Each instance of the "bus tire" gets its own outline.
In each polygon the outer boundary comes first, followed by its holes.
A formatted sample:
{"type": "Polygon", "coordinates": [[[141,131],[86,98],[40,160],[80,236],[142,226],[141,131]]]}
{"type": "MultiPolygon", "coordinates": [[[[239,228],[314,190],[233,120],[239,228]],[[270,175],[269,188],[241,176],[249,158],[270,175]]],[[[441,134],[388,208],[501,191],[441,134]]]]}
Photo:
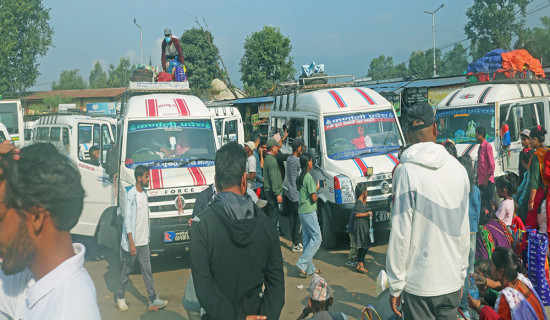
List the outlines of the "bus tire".
{"type": "Polygon", "coordinates": [[[333,230],[330,217],[330,213],[329,209],[327,205],[321,205],[321,226],[322,242],[323,248],[328,249],[333,249],[336,245],[336,236],[333,230]]]}

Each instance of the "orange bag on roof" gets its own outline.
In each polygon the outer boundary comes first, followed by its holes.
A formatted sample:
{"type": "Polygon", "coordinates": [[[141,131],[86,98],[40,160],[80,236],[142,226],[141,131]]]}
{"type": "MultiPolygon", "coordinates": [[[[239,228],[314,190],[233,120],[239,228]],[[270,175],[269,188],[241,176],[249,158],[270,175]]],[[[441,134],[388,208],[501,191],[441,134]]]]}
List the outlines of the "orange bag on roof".
{"type": "Polygon", "coordinates": [[[541,64],[540,60],[533,58],[525,49],[513,50],[515,51],[506,52],[501,54],[502,60],[503,69],[510,69],[514,70],[523,71],[525,65],[529,71],[530,70],[536,75],[542,77],[546,77],[541,64]]]}

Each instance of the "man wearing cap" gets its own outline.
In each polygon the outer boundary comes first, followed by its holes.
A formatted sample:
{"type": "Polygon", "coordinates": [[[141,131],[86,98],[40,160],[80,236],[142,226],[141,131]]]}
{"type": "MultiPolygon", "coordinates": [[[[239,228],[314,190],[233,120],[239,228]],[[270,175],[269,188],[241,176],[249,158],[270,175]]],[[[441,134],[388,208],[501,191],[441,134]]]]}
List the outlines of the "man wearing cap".
{"type": "Polygon", "coordinates": [[[334,300],[330,287],[324,278],[315,273],[310,284],[310,295],[307,306],[306,306],[297,320],[304,319],[312,312],[314,316],[310,319],[321,320],[346,320],[348,319],[346,315],[340,312],[334,313],[328,311],[332,305],[334,300]]]}
{"type": "Polygon", "coordinates": [[[165,28],[164,33],[165,37],[162,42],[161,47],[162,52],[161,57],[161,62],[163,71],[166,71],[167,66],[166,61],[176,59],[182,64],[184,64],[184,59],[182,50],[179,41],[177,37],[173,36],[170,28],[165,28]]]}
{"type": "Polygon", "coordinates": [[[292,154],[287,158],[286,165],[286,171],[288,182],[288,191],[290,227],[291,239],[293,244],[291,250],[294,252],[303,252],[303,247],[300,238],[300,225],[298,209],[299,205],[299,192],[297,189],[296,181],[300,172],[300,157],[302,153],[302,147],[303,143],[299,138],[292,141],[292,154]]]}
{"type": "Polygon", "coordinates": [[[390,303],[394,312],[400,314],[396,307],[401,299],[404,319],[456,319],[457,312],[468,264],[469,246],[469,223],[468,216],[469,184],[467,174],[463,166],[440,145],[436,143],[437,128],[432,107],[428,103],[422,102],[411,107],[407,112],[408,140],[412,145],[402,153],[400,163],[395,169],[393,177],[393,200],[391,228],[386,262],[390,294],[390,303]]]}
{"type": "Polygon", "coordinates": [[[264,191],[267,202],[266,213],[270,219],[274,221],[278,227],[278,204],[282,202],[282,178],[276,157],[279,151],[279,144],[273,139],[269,139],[266,144],[267,150],[267,154],[264,160],[263,175],[264,173],[264,191]]]}
{"type": "Polygon", "coordinates": [[[246,168],[247,188],[254,190],[256,189],[255,179],[256,171],[256,160],[253,154],[254,150],[255,150],[255,146],[254,142],[250,141],[249,141],[245,143],[244,147],[246,152],[248,156],[246,166],[246,168]]]}
{"type": "Polygon", "coordinates": [[[219,192],[212,203],[192,220],[190,236],[191,269],[196,295],[202,309],[202,320],[223,319],[279,319],[284,303],[284,283],[283,262],[279,239],[274,222],[264,215],[246,190],[246,154],[243,147],[234,142],[225,145],[216,152],[215,163],[215,183],[219,192]]]}
{"type": "MultiPolygon", "coordinates": [[[[521,144],[523,147],[522,152],[527,153],[528,153],[531,148],[530,147],[530,142],[529,138],[530,130],[528,129],[522,129],[520,133],[521,144]]],[[[519,185],[523,181],[523,177],[526,170],[526,169],[522,164],[520,159],[521,157],[518,158],[519,178],[519,185]]]]}

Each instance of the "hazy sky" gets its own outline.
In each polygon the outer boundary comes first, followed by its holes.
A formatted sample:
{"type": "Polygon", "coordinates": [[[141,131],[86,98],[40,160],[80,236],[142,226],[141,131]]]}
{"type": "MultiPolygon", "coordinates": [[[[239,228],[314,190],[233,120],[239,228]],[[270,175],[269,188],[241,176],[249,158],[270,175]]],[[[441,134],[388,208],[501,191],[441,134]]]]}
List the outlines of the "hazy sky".
{"type": "MultiPolygon", "coordinates": [[[[214,0],[182,1],[104,0],[85,1],[79,0],[44,0],[44,5],[51,9],[51,24],[54,29],[53,46],[39,62],[41,75],[33,90],[50,90],[52,81],[57,80],[61,70],[78,69],[87,82],[92,65],[99,59],[106,70],[109,64],[117,64],[121,56],[128,56],[132,63],[140,63],[139,29],[133,22],[134,17],[143,29],[143,61],[148,64],[150,56],[154,66],[160,66],[160,48],[164,27],[170,27],[174,35],[179,37],[186,30],[196,26],[191,16],[205,17],[234,83],[241,87],[239,62],[244,52],[243,44],[247,35],[260,30],[266,25],[280,27],[282,33],[290,38],[293,48],[292,53],[296,68],[313,61],[325,64],[325,71],[330,74],[352,74],[358,77],[366,75],[371,59],[382,54],[393,57],[395,63],[406,61],[413,50],[425,50],[432,47],[431,16],[423,12],[435,10],[441,3],[446,5],[436,13],[436,46],[440,47],[464,39],[463,25],[466,21],[465,10],[472,5],[473,0],[455,0],[451,1],[433,0],[337,1],[279,0],[272,1],[214,0]]],[[[550,15],[550,7],[527,16],[528,26],[540,25],[539,20],[542,15],[550,15]]],[[[528,7],[528,11],[547,4],[549,0],[534,0],[528,7]]]]}

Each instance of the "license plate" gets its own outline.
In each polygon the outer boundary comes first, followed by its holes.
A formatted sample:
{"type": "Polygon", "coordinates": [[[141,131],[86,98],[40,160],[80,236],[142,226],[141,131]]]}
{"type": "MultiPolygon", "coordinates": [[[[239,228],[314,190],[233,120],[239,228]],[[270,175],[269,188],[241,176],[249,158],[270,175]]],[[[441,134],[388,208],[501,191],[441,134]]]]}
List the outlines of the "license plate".
{"type": "Polygon", "coordinates": [[[389,221],[391,217],[391,212],[385,211],[378,211],[380,212],[376,212],[375,217],[375,222],[382,222],[389,221]]]}
{"type": "Polygon", "coordinates": [[[189,231],[185,230],[186,231],[170,231],[164,232],[164,243],[168,243],[181,242],[189,240],[189,231]]]}

